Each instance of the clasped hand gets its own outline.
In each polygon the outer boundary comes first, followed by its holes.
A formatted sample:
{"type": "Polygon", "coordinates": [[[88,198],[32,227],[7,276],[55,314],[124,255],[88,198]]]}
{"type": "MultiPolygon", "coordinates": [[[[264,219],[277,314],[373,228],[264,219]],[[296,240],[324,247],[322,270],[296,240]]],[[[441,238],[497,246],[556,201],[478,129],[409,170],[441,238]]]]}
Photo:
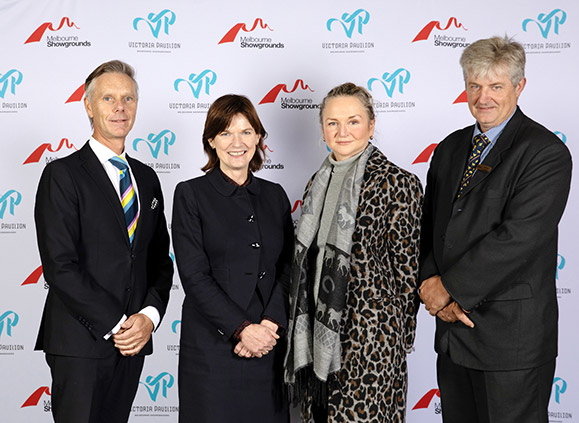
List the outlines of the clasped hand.
{"type": "Polygon", "coordinates": [[[440,276],[436,275],[429,278],[423,281],[420,287],[420,297],[425,306],[426,310],[433,316],[437,316],[442,320],[446,322],[451,323],[459,321],[469,327],[474,328],[474,323],[468,317],[465,310],[455,301],[453,301],[443,284],[440,276]]]}
{"type": "Polygon", "coordinates": [[[240,340],[234,349],[234,353],[241,357],[248,358],[256,357],[260,358],[272,350],[276,344],[279,337],[277,334],[278,325],[268,320],[263,320],[258,324],[251,324],[244,329],[240,335],[240,340]]]}

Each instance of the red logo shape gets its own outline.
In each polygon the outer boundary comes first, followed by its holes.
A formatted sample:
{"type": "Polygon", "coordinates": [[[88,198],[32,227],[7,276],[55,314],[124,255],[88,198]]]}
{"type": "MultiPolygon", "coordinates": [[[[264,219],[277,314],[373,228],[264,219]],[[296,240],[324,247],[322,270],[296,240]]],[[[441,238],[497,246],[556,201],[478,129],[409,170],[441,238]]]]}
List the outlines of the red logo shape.
{"type": "Polygon", "coordinates": [[[21,408],[32,406],[37,406],[42,396],[42,395],[46,394],[50,396],[51,394],[49,388],[50,387],[44,386],[39,388],[22,404],[21,408]]]}
{"type": "Polygon", "coordinates": [[[75,146],[71,143],[69,143],[69,140],[65,138],[62,138],[59,145],[54,151],[50,143],[46,143],[41,145],[27,158],[23,164],[35,163],[39,162],[42,156],[45,151],[58,152],[64,145],[68,149],[73,149],[77,150],[75,146]]]}
{"type": "Polygon", "coordinates": [[[463,103],[467,103],[468,101],[466,90],[464,90],[455,100],[453,103],[454,104],[463,103]]]}
{"type": "Polygon", "coordinates": [[[40,25],[31,35],[25,42],[24,44],[40,41],[42,37],[47,29],[51,31],[58,31],[66,24],[70,28],[75,27],[73,28],[80,29],[67,17],[63,17],[58,28],[54,29],[54,28],[51,22],[47,22],[40,25]]]}
{"type": "Polygon", "coordinates": [[[292,89],[288,91],[286,84],[280,84],[276,85],[273,89],[268,92],[260,102],[259,104],[271,103],[275,102],[277,97],[282,90],[287,93],[292,93],[300,86],[302,90],[308,90],[311,92],[315,92],[306,84],[305,84],[303,80],[299,79],[295,81],[295,83],[292,89]]]}
{"type": "Polygon", "coordinates": [[[432,144],[431,144],[421,152],[413,162],[412,164],[423,163],[427,163],[433,153],[433,152],[438,144],[439,143],[434,143],[432,144]]]}
{"type": "Polygon", "coordinates": [[[38,283],[39,280],[42,275],[43,271],[43,270],[42,266],[40,266],[32,272],[21,285],[22,286],[27,285],[34,284],[38,283]]]}
{"type": "Polygon", "coordinates": [[[274,151],[266,144],[264,144],[264,150],[266,150],[273,153],[274,151]]]}
{"type": "Polygon", "coordinates": [[[301,208],[303,203],[302,200],[297,200],[294,204],[291,211],[292,215],[300,206],[300,210],[301,208]]]}
{"type": "Polygon", "coordinates": [[[265,24],[261,18],[256,18],[252,28],[248,30],[245,23],[239,23],[233,26],[226,34],[221,40],[218,44],[233,42],[241,29],[245,32],[251,32],[255,30],[258,25],[263,29],[269,29],[270,31],[274,31],[266,24],[265,24]]]}
{"type": "Polygon", "coordinates": [[[428,408],[434,396],[436,396],[440,399],[440,393],[438,389],[432,389],[422,397],[413,408],[412,410],[428,408]]]}
{"type": "Polygon", "coordinates": [[[81,101],[83,96],[85,93],[84,86],[84,82],[66,101],[65,104],[72,102],[76,102],[81,101]]]}
{"type": "Polygon", "coordinates": [[[439,21],[432,21],[425,26],[417,35],[412,42],[414,42],[428,39],[431,33],[435,28],[442,31],[448,30],[453,23],[456,28],[462,28],[466,31],[468,29],[463,26],[455,17],[450,17],[446,27],[442,28],[439,21]]]}

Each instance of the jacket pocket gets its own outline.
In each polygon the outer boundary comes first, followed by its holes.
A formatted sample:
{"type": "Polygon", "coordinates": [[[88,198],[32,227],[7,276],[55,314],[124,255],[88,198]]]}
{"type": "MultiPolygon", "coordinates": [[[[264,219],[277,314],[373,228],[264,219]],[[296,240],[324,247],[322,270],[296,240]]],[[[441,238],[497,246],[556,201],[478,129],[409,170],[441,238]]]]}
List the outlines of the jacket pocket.
{"type": "Polygon", "coordinates": [[[518,283],[512,285],[507,289],[493,296],[488,298],[487,301],[504,301],[517,300],[528,299],[533,297],[532,289],[530,285],[526,283],[518,283]]]}

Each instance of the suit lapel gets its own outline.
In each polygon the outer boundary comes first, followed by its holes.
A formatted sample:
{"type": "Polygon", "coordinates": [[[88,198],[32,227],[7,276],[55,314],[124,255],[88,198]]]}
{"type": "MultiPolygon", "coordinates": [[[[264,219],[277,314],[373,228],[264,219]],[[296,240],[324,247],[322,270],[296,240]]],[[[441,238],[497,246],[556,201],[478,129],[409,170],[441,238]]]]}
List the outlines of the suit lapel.
{"type": "Polygon", "coordinates": [[[88,174],[99,188],[105,197],[108,204],[113,210],[120,229],[124,232],[126,240],[127,246],[130,246],[126,225],[124,213],[117,192],[113,186],[103,167],[87,142],[84,147],[80,149],[80,158],[82,162],[82,167],[88,174]]]}
{"type": "Polygon", "coordinates": [[[515,135],[522,121],[523,115],[518,107],[515,113],[502,132],[493,148],[484,160],[483,164],[491,168],[488,172],[477,170],[470,182],[461,195],[461,198],[465,196],[488,177],[500,164],[502,160],[501,156],[502,156],[504,152],[511,148],[515,135]]]}

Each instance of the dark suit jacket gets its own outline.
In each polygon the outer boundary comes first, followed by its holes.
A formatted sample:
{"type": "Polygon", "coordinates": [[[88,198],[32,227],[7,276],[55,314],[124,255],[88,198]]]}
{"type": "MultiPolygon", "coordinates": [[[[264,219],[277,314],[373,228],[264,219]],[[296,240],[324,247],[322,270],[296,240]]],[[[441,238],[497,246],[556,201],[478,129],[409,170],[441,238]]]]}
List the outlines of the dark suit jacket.
{"type": "Polygon", "coordinates": [[[483,163],[490,171],[478,170],[459,200],[455,198],[472,144],[474,125],[455,132],[439,144],[434,153],[428,174],[424,206],[421,253],[421,281],[433,275],[441,275],[443,284],[453,299],[467,311],[476,328],[471,329],[460,323],[446,323],[437,318],[435,345],[437,352],[448,353],[454,362],[465,367],[483,370],[511,370],[535,367],[557,356],[557,328],[558,312],[555,281],[557,253],[558,223],[565,207],[569,191],[572,165],[568,149],[555,135],[517,110],[483,163]]]}
{"type": "MultiPolygon", "coordinates": [[[[129,316],[150,305],[155,307],[163,317],[172,283],[173,266],[169,253],[169,239],[164,213],[164,204],[159,180],[153,170],[138,161],[127,157],[138,186],[140,215],[132,248],[129,241],[124,215],[117,192],[88,143],[81,150],[47,165],[41,177],[36,197],[35,216],[38,243],[45,279],[50,287],[46,301],[36,347],[48,353],[59,355],[95,358],[110,354],[114,347],[112,340],[105,341],[103,337],[116,325],[124,314],[129,316]]],[[[153,342],[149,341],[139,354],[151,354],[153,342]]]]}
{"type": "Polygon", "coordinates": [[[180,421],[211,422],[249,421],[249,414],[255,422],[283,422],[288,420],[288,411],[282,400],[282,378],[284,347],[283,337],[279,339],[272,353],[261,358],[243,359],[232,353],[236,342],[232,336],[244,321],[259,323],[263,317],[268,316],[282,326],[287,327],[287,295],[290,265],[293,246],[293,227],[289,201],[281,186],[253,176],[248,186],[239,188],[224,179],[217,169],[207,175],[180,183],[175,190],[172,225],[173,243],[179,275],[186,295],[183,305],[179,362],[180,421]]]}

